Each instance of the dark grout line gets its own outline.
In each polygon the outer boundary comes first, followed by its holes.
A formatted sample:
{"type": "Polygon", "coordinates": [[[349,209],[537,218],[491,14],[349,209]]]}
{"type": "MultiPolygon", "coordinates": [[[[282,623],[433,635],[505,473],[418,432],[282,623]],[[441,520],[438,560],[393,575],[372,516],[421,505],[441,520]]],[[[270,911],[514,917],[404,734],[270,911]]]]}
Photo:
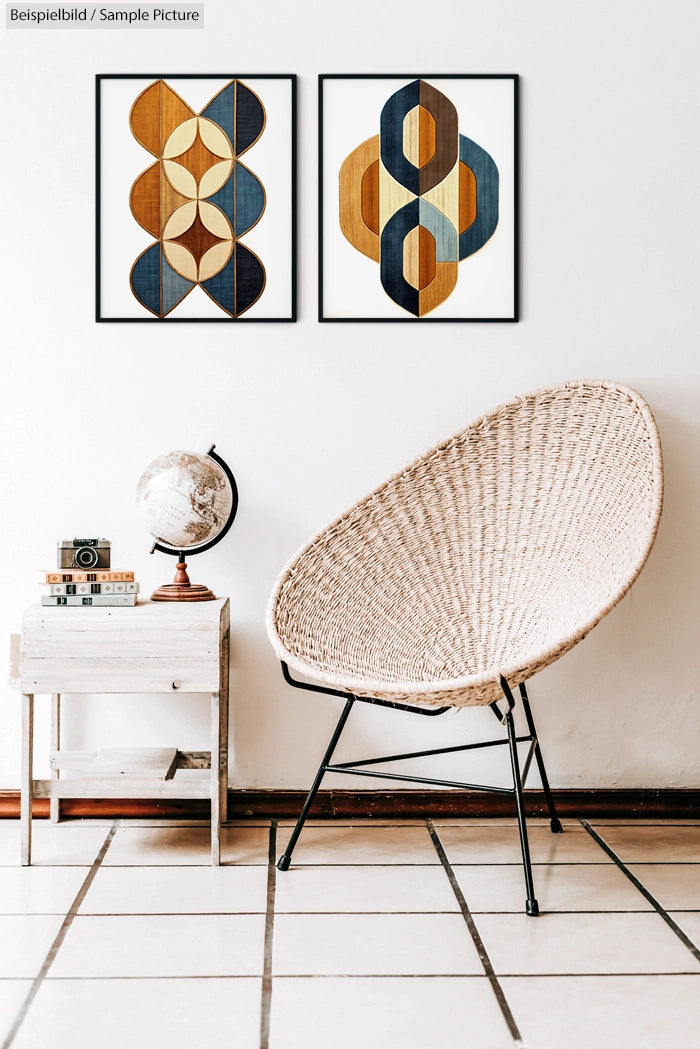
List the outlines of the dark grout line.
{"type": "MultiPolygon", "coordinates": [[[[194,917],[198,918],[217,917],[262,917],[267,911],[260,909],[259,910],[237,911],[219,911],[209,912],[180,910],[159,912],[154,911],[134,912],[127,911],[107,912],[83,912],[78,916],[82,919],[102,918],[106,917],[113,918],[149,918],[156,917],[173,919],[181,917],[194,917]]],[[[34,915],[23,915],[28,918],[34,915]]]]}
{"type": "MultiPolygon", "coordinates": [[[[70,983],[93,983],[123,981],[127,982],[162,981],[220,981],[261,980],[259,973],[237,974],[199,974],[174,974],[82,976],[46,977],[51,984],[70,983]]],[[[483,973],[454,973],[450,972],[424,973],[285,973],[275,974],[274,981],[301,979],[328,980],[336,979],[349,980],[368,979],[372,980],[391,979],[419,980],[427,979],[480,980],[488,979],[483,973]]],[[[665,970],[604,972],[516,972],[500,973],[498,978],[524,979],[603,978],[686,977],[690,976],[700,980],[700,970],[691,969],[670,971],[665,970]]],[[[0,978],[0,983],[27,982],[27,978],[17,977],[0,978]]]]}
{"type": "MultiPolygon", "coordinates": [[[[370,916],[381,917],[386,915],[404,917],[417,917],[439,915],[456,916],[460,914],[460,909],[447,910],[430,909],[415,911],[391,911],[387,910],[373,911],[293,911],[276,910],[277,918],[290,916],[299,917],[321,917],[334,916],[365,917],[370,916]]],[[[619,915],[632,914],[649,915],[651,911],[645,908],[635,908],[633,909],[621,909],[549,910],[548,914],[552,917],[576,915],[619,915]]],[[[475,915],[521,916],[524,909],[498,910],[490,909],[470,908],[470,914],[475,915]]],[[[700,913],[689,909],[683,909],[683,913],[700,913]]]]}
{"type": "MultiPolygon", "coordinates": [[[[200,862],[186,863],[171,862],[167,863],[136,863],[132,864],[122,863],[111,863],[105,865],[105,870],[150,870],[165,869],[169,870],[180,869],[192,870],[212,868],[211,860],[208,858],[200,862]]],[[[224,860],[219,865],[219,869],[233,868],[237,869],[242,868],[256,867],[264,869],[267,867],[267,861],[263,861],[247,863],[234,860],[224,860]]]]}
{"type": "Polygon", "coordinates": [[[426,825],[442,865],[444,869],[456,898],[485,973],[515,1045],[524,1049],[524,1044],[521,1034],[477,928],[466,901],[433,823],[428,819],[426,825]]]}
{"type": "MultiPolygon", "coordinates": [[[[294,863],[294,869],[303,869],[334,868],[338,869],[361,868],[439,868],[439,861],[403,862],[379,862],[369,861],[365,863],[351,862],[346,863],[321,861],[317,862],[307,862],[294,863]]],[[[594,866],[609,867],[611,863],[607,860],[593,861],[574,861],[566,859],[560,860],[532,861],[532,867],[581,866],[594,866]]],[[[522,861],[509,861],[493,860],[486,862],[476,862],[458,861],[454,863],[454,867],[510,867],[522,869],[522,861]]],[[[686,865],[700,865],[691,863],[686,865]]],[[[112,869],[111,865],[106,869],[112,869]]]]}
{"type": "Polygon", "coordinates": [[[55,938],[48,951],[38,975],[36,976],[8,1034],[0,1049],[9,1049],[13,1042],[20,1027],[24,1020],[64,941],[68,931],[100,867],[120,824],[120,820],[115,820],[112,825],[103,844],[74,899],[55,938]]]}
{"type": "Polygon", "coordinates": [[[172,980],[255,980],[258,984],[261,980],[260,971],[252,971],[238,973],[216,972],[204,974],[186,971],[178,973],[158,972],[149,974],[137,973],[132,975],[127,973],[92,976],[72,976],[60,977],[47,976],[47,984],[55,984],[77,982],[93,983],[98,982],[107,982],[115,980],[141,981],[162,981],[167,983],[172,980]]]}
{"type": "MultiPolygon", "coordinates": [[[[81,920],[97,918],[151,918],[155,917],[172,919],[182,917],[206,918],[211,917],[260,917],[267,914],[267,910],[205,911],[188,911],[183,909],[175,911],[147,911],[81,912],[78,916],[81,920]]],[[[332,916],[367,917],[397,916],[414,917],[441,915],[458,915],[461,910],[457,907],[452,909],[438,908],[426,908],[418,910],[292,910],[276,909],[275,917],[323,917],[332,916]]],[[[554,917],[565,915],[619,915],[632,914],[649,915],[650,909],[641,907],[617,908],[586,908],[550,909],[549,914],[554,917]]],[[[469,908],[472,914],[486,915],[517,916],[522,915],[522,909],[499,910],[491,908],[469,908]]],[[[0,918],[13,917],[33,918],[38,917],[56,917],[66,912],[0,912],[0,918]]],[[[700,913],[700,907],[673,907],[667,913],[672,914],[676,913],[691,914],[700,913]]],[[[15,978],[0,976],[0,981],[15,978]]]]}
{"type": "Polygon", "coordinates": [[[588,978],[632,978],[641,979],[651,977],[700,977],[700,971],[688,969],[670,971],[664,970],[634,971],[609,971],[593,972],[589,971],[583,972],[572,971],[556,972],[532,972],[524,973],[516,971],[499,973],[499,976],[504,979],[555,979],[572,978],[577,980],[588,978]]]}
{"type": "Polygon", "coordinates": [[[264,940],[264,963],[261,996],[260,1049],[268,1049],[269,1045],[272,989],[272,956],[275,910],[276,881],[277,821],[273,819],[270,824],[269,837],[267,900],[264,940]]]}
{"type": "Polygon", "coordinates": [[[664,921],[696,959],[700,962],[700,950],[697,946],[676,923],[669,914],[631,871],[597,832],[591,826],[586,820],[582,819],[581,824],[591,836],[611,858],[622,872],[641,894],[649,902],[664,921]]]}
{"type": "MultiPolygon", "coordinates": [[[[432,979],[483,980],[487,978],[484,974],[466,973],[380,973],[284,974],[276,974],[274,980],[309,979],[402,979],[411,980],[432,979]]],[[[536,973],[527,973],[515,972],[498,974],[502,978],[532,979],[587,978],[605,978],[610,977],[641,978],[649,976],[661,976],[665,977],[690,976],[700,980],[700,971],[694,970],[685,971],[613,972],[587,972],[583,973],[571,972],[554,973],[550,972],[536,973]]],[[[517,1049],[525,1049],[525,1045],[521,1042],[517,1049]]]]}

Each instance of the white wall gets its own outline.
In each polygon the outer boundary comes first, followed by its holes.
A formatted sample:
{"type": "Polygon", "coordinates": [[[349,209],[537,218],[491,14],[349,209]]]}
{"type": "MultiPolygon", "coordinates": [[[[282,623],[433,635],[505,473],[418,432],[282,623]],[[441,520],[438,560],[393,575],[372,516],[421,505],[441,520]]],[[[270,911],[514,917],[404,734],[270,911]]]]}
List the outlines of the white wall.
{"type": "MultiPolygon", "coordinates": [[[[698,535],[698,279],[700,139],[697,132],[699,8],[692,0],[489,1],[461,0],[429,8],[417,1],[355,0],[346,19],[338,5],[310,0],[245,5],[206,0],[206,29],[194,32],[5,31],[2,40],[2,253],[2,581],[0,585],[0,636],[18,629],[23,606],[37,598],[34,569],[53,564],[56,539],[77,534],[107,535],[113,542],[115,563],[134,566],[146,590],[171,577],[172,559],[148,555],[149,542],[133,509],[133,490],[145,463],[174,447],[205,450],[212,441],[233,467],[241,492],[240,514],[227,540],[193,562],[193,575],[232,598],[232,785],[298,788],[306,784],[337,710],[335,701],[293,692],[284,685],[264,632],[264,608],[272,582],[287,557],[319,526],[415,455],[513,394],[571,377],[606,377],[638,387],[656,411],[665,455],[667,496],[656,548],[632,593],[574,652],[534,680],[531,691],[555,787],[697,787],[700,762],[698,535]],[[318,325],[316,318],[316,74],[331,72],[441,72],[518,72],[522,78],[522,320],[518,325],[318,325]],[[93,320],[93,78],[95,73],[158,72],[296,72],[299,76],[299,318],[296,325],[96,325],[93,320]]],[[[207,746],[206,704],[132,698],[121,701],[98,699],[70,702],[67,743],[207,746]]],[[[412,744],[491,726],[483,711],[468,711],[431,722],[364,708],[355,713],[353,754],[372,752],[393,732],[412,744]]],[[[1,687],[0,787],[18,785],[19,720],[17,695],[1,687]]],[[[488,756],[484,775],[497,775],[498,765],[488,756]]]]}

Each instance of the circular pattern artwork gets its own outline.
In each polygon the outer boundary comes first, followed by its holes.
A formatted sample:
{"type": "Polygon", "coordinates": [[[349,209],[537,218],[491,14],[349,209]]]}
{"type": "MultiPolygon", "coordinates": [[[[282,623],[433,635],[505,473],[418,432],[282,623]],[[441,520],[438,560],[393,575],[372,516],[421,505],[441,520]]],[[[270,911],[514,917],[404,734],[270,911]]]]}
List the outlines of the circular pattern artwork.
{"type": "Polygon", "coordinates": [[[163,79],[150,84],[137,98],[130,112],[130,128],[140,145],[158,159],[135,180],[129,197],[132,216],[155,240],[134,262],[130,277],[131,292],[146,309],[159,318],[167,317],[197,285],[229,316],[238,317],[256,302],[265,288],[265,270],[260,258],[239,240],[257,224],[265,209],[265,191],[257,176],[239,159],[262,135],[265,125],[265,110],[259,97],[239,80],[232,80],[197,114],[163,79]]]}
{"type": "Polygon", "coordinates": [[[340,224],[343,235],[358,251],[379,263],[381,286],[395,304],[416,318],[423,317],[445,301],[456,287],[460,262],[481,249],[495,232],[499,219],[499,173],[496,163],[487,151],[459,131],[457,110],[449,98],[425,80],[415,80],[390,95],[379,114],[379,133],[359,144],[343,161],[339,179],[340,224]]]}

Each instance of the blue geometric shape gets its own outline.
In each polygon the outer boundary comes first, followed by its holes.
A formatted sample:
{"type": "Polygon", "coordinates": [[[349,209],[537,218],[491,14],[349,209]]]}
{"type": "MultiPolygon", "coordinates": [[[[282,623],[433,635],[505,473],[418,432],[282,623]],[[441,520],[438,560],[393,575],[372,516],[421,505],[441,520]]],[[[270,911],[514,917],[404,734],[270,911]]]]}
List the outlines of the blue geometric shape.
{"type": "Polygon", "coordinates": [[[236,95],[235,154],[239,155],[246,151],[257,139],[262,132],[265,124],[265,111],[258,97],[240,81],[236,81],[236,95]]]}
{"type": "Polygon", "coordinates": [[[233,148],[235,125],[234,117],[235,101],[235,82],[231,82],[215,96],[201,115],[215,123],[227,134],[233,148]]]}
{"type": "Polygon", "coordinates": [[[234,226],[235,218],[235,165],[231,175],[223,187],[212,196],[208,198],[208,202],[213,204],[219,208],[227,217],[232,227],[234,226]]]}
{"type": "Polygon", "coordinates": [[[459,257],[460,261],[479,250],[493,234],[498,223],[499,213],[499,171],[493,159],[481,146],[460,133],[459,140],[459,160],[473,171],[476,182],[476,217],[472,225],[459,236],[459,257]]]}
{"type": "Polygon", "coordinates": [[[236,269],[236,315],[241,314],[258,299],[265,286],[265,271],[259,259],[241,243],[236,243],[235,247],[236,269]]]}
{"type": "Polygon", "coordinates": [[[165,316],[172,308],[184,298],[194,286],[194,283],[181,276],[171,267],[163,254],[161,268],[161,315],[165,316]]]}
{"type": "Polygon", "coordinates": [[[131,287],[136,297],[149,311],[161,317],[160,280],[161,247],[160,243],[155,243],[140,255],[132,267],[131,276],[131,287]]]}
{"type": "Polygon", "coordinates": [[[405,280],[403,269],[403,246],[406,235],[420,223],[420,201],[416,199],[407,204],[394,214],[383,229],[380,242],[380,275],[382,285],[392,300],[415,316],[419,315],[419,291],[405,280]]]}
{"type": "Polygon", "coordinates": [[[202,286],[215,302],[219,304],[230,316],[235,316],[235,245],[234,252],[225,267],[213,277],[202,282],[202,286]]]}
{"type": "Polygon", "coordinates": [[[419,193],[420,170],[405,156],[403,142],[403,122],[406,116],[420,101],[420,80],[417,80],[392,94],[383,107],[380,118],[380,140],[381,160],[388,172],[404,187],[415,194],[419,193]]]}
{"type": "Polygon", "coordinates": [[[435,262],[458,262],[458,236],[455,228],[446,215],[422,197],[419,201],[419,215],[420,225],[429,231],[432,235],[436,243],[435,256],[435,262]]]}
{"type": "Polygon", "coordinates": [[[226,312],[235,317],[242,313],[260,297],[265,285],[265,272],[259,259],[250,251],[241,244],[236,242],[230,259],[224,269],[208,280],[202,282],[202,287],[226,312]]]}
{"type": "Polygon", "coordinates": [[[262,185],[255,175],[241,164],[237,162],[235,166],[235,233],[237,237],[241,235],[254,226],[260,217],[265,207],[265,195],[262,185]]]}

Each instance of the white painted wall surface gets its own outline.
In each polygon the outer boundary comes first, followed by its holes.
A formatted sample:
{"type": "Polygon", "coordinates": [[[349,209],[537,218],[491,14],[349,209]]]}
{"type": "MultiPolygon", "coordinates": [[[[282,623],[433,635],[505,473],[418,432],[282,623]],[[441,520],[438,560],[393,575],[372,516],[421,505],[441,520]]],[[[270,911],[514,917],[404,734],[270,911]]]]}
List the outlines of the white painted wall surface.
{"type": "MultiPolygon", "coordinates": [[[[652,404],[660,428],[666,464],[666,503],[656,547],[633,592],[576,650],[532,682],[531,692],[553,784],[559,787],[697,787],[700,764],[698,528],[700,442],[698,353],[700,212],[698,127],[700,8],[690,0],[664,5],[646,0],[496,0],[425,4],[359,0],[348,7],[309,0],[244,4],[206,0],[206,28],[198,31],[4,31],[0,47],[4,102],[0,108],[2,395],[2,577],[0,583],[0,637],[19,629],[22,607],[37,599],[35,569],[53,564],[57,538],[104,534],[113,540],[114,565],[133,566],[146,592],[172,575],[172,559],[148,555],[149,542],[134,511],[134,486],[144,466],[158,454],[180,447],[204,451],[214,441],[240,483],[240,514],[227,540],[191,563],[193,581],[204,581],[232,599],[232,785],[299,788],[306,785],[337,713],[336,701],[294,692],[284,685],[263,628],[267,595],[281,566],[308,535],[414,456],[512,395],[571,377],[607,377],[638,388],[652,404]],[[95,325],[93,315],[95,73],[297,72],[299,80],[299,323],[265,325],[95,325]],[[519,324],[339,325],[316,323],[317,189],[316,74],[333,72],[518,72],[521,79],[522,320],[519,324]]],[[[67,701],[66,745],[207,745],[207,705],[181,696],[67,701]]],[[[346,756],[366,756],[387,744],[433,745],[492,728],[485,711],[467,711],[432,722],[363,707],[354,714],[346,756]]],[[[2,683],[1,691],[0,788],[19,784],[19,697],[2,683]]],[[[501,766],[488,754],[473,772],[496,778],[501,766]]],[[[46,718],[37,745],[46,749],[46,718]]]]}

